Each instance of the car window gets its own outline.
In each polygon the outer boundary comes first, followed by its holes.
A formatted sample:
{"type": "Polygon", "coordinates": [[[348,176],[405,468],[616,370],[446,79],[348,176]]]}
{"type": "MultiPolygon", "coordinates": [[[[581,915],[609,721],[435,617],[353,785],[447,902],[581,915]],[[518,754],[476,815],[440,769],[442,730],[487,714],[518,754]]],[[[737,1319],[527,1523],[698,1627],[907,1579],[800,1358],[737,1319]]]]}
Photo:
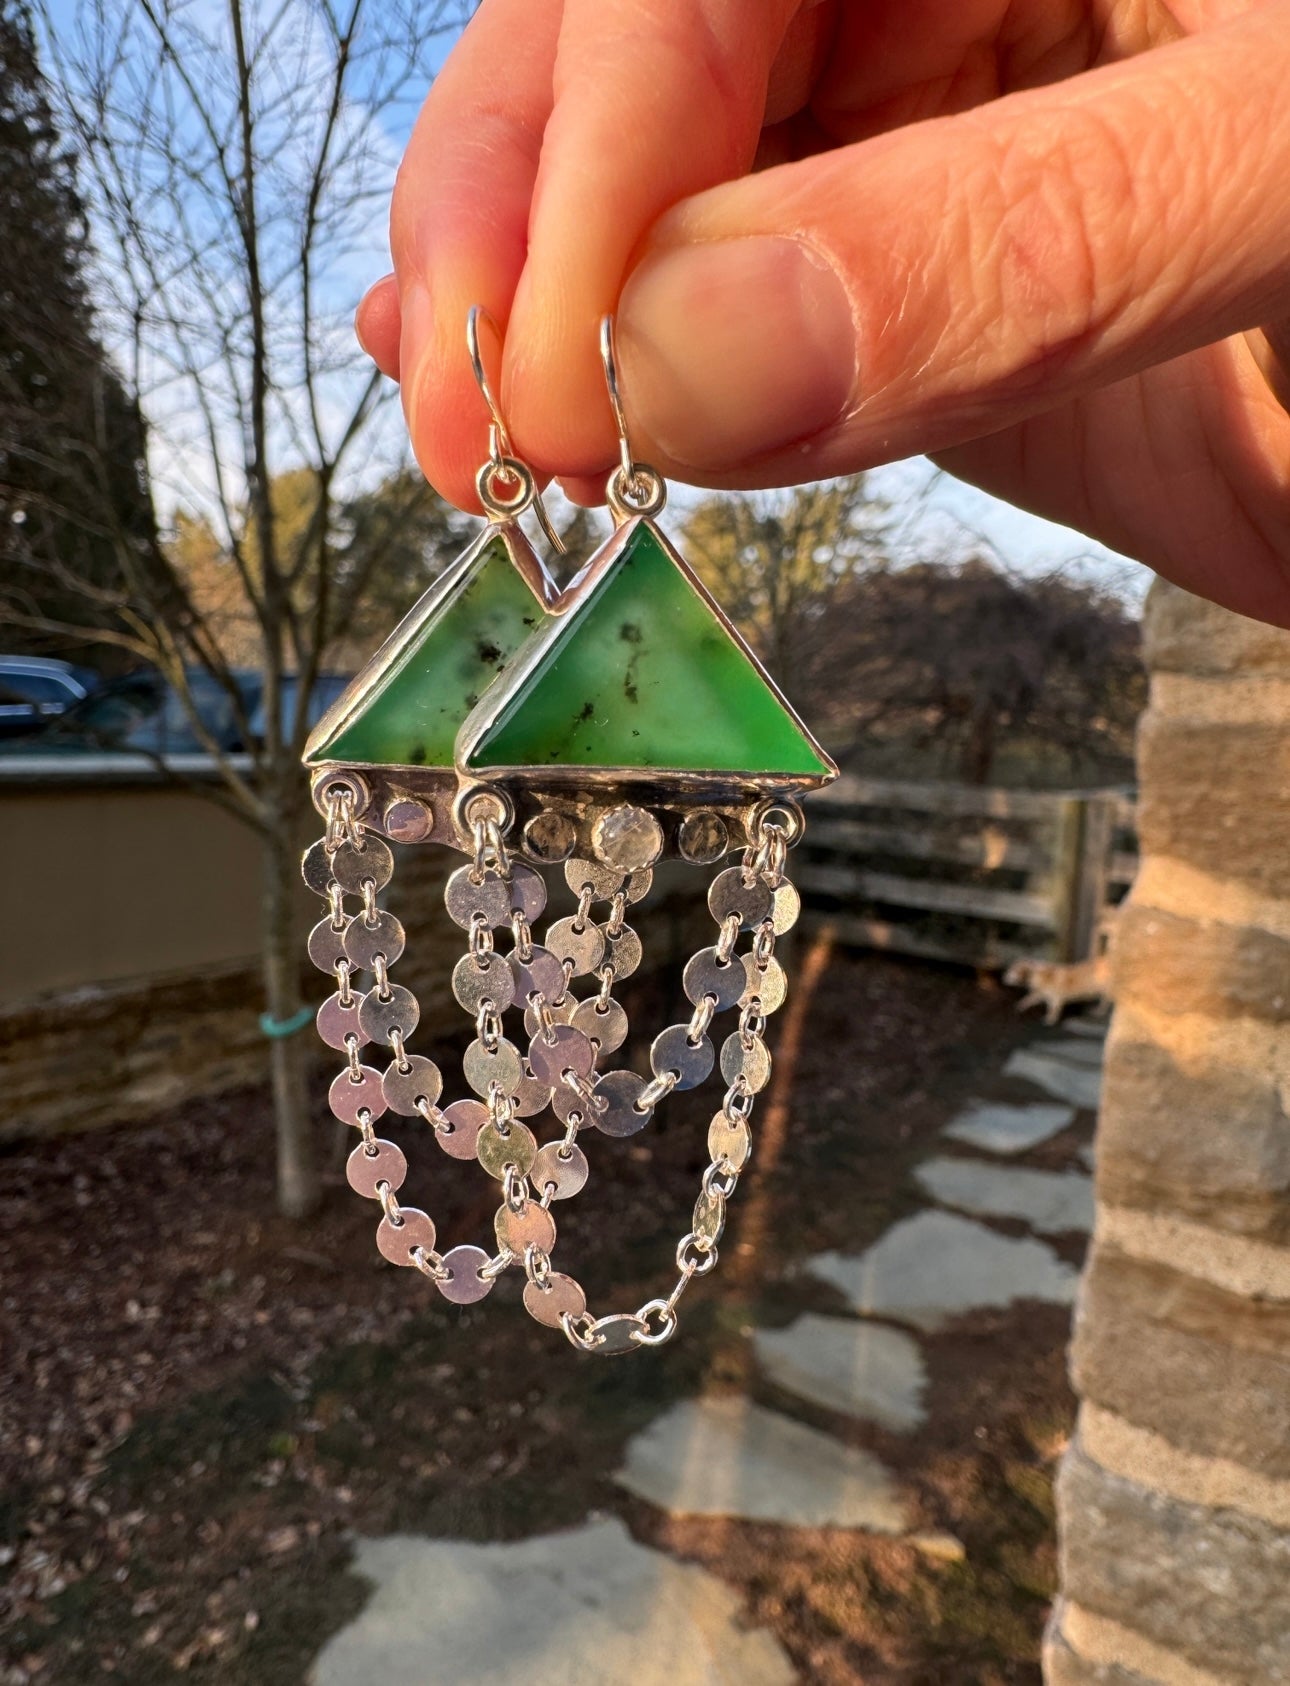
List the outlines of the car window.
{"type": "Polygon", "coordinates": [[[6,670],[3,676],[4,687],[7,693],[38,705],[65,706],[78,699],[80,693],[74,685],[56,675],[25,673],[21,671],[6,670]]]}

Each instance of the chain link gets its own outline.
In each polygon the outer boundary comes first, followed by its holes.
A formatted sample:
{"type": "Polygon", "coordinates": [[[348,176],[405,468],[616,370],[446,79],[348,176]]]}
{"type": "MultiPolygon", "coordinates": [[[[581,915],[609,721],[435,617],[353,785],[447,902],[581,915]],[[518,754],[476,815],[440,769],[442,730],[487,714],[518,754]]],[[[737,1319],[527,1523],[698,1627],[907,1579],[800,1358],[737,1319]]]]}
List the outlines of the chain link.
{"type": "Polygon", "coordinates": [[[490,816],[474,820],[471,827],[474,852],[472,878],[475,883],[481,883],[485,874],[491,868],[504,880],[510,881],[511,875],[511,864],[497,819],[490,816]]]}
{"type": "Polygon", "coordinates": [[[667,1097],[676,1086],[678,1079],[677,1072],[669,1070],[654,1077],[641,1091],[635,1103],[637,1110],[641,1112],[652,1110],[659,1102],[667,1097]]]}

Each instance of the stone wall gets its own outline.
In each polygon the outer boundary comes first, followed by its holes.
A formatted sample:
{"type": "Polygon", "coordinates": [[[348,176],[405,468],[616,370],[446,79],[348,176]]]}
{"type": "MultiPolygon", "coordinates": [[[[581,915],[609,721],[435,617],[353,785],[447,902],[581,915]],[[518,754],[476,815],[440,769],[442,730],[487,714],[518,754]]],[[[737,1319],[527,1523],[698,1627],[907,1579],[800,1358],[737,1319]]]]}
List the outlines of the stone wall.
{"type": "Polygon", "coordinates": [[[1290,1682],[1290,990],[1290,638],[1158,583],[1147,604],[1147,648],[1153,687],[1139,737],[1141,870],[1115,937],[1117,1006],[1108,1048],[1097,1148],[1098,1223],[1077,1313],[1071,1369],[1083,1404],[1059,1485],[1062,1596],[1051,1621],[1044,1664],[1050,1686],[1260,1686],[1290,1682]]]}
{"type": "MultiPolygon", "coordinates": [[[[257,964],[244,962],[202,963],[200,948],[194,965],[60,991],[44,991],[23,1002],[0,1006],[0,1072],[3,1076],[0,1142],[96,1128],[149,1117],[160,1109],[268,1079],[267,1047],[258,1023],[263,1001],[257,964]]],[[[461,933],[448,919],[441,900],[443,878],[459,857],[431,848],[402,851],[387,901],[409,929],[409,947],[395,974],[418,994],[428,1027],[448,1010],[459,1016],[448,985],[451,965],[461,947],[461,933]]],[[[307,1002],[319,1002],[327,992],[327,980],[307,964],[301,978],[307,1002]]],[[[302,1033],[319,1058],[319,1092],[335,1059],[308,1028],[302,1033]]],[[[322,904],[301,885],[302,929],[322,914],[322,904]]]]}
{"type": "MultiPolygon", "coordinates": [[[[96,1128],[149,1118],[160,1109],[268,1079],[267,1047],[258,1022],[263,1003],[258,966],[243,960],[212,964],[195,944],[195,964],[63,990],[46,990],[9,1005],[0,1000],[0,1143],[96,1128]]],[[[393,976],[415,991],[423,1011],[413,1050],[433,1051],[435,1035],[462,1038],[467,1024],[450,992],[451,969],[464,948],[464,933],[448,919],[442,900],[443,879],[465,857],[434,847],[398,849],[394,877],[383,900],[408,928],[408,947],[393,976]]],[[[702,895],[707,878],[688,867],[661,867],[643,924],[647,942],[642,981],[665,967],[674,982],[685,955],[710,939],[711,924],[702,895]]],[[[301,1033],[315,1055],[319,1108],[338,1057],[320,1045],[309,1026],[301,1033]]],[[[99,876],[79,891],[109,899],[114,893],[111,865],[90,853],[84,870],[99,876]]],[[[328,992],[328,980],[306,963],[301,975],[306,1002],[319,1003],[328,992]]],[[[572,912],[574,901],[558,869],[549,876],[553,910],[572,912]]],[[[323,905],[301,885],[302,931],[323,913],[323,905]]],[[[183,929],[172,934],[167,956],[184,953],[183,929]]],[[[31,869],[34,895],[44,894],[38,859],[31,869]]],[[[254,921],[239,927],[238,943],[254,937],[254,921]]],[[[73,952],[66,963],[85,967],[84,957],[73,952]]]]}

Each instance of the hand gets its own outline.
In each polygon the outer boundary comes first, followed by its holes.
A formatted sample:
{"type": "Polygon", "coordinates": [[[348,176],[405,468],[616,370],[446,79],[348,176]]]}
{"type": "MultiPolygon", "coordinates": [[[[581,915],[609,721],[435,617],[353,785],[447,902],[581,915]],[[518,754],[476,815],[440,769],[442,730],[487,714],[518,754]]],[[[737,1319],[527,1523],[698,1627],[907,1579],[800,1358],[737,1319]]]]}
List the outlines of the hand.
{"type": "Polygon", "coordinates": [[[467,310],[479,302],[506,326],[503,402],[520,453],[590,500],[617,454],[597,353],[597,319],[615,308],[623,386],[636,454],[675,478],[715,487],[764,487],[848,472],[921,451],[986,490],[1101,539],[1189,588],[1249,615],[1290,626],[1290,418],[1273,393],[1290,385],[1274,346],[1289,344],[1290,239],[1290,4],[1285,0],[574,0],[485,0],[426,100],[398,179],[391,220],[395,275],[371,289],[359,312],[359,336],[381,367],[401,379],[413,447],[431,482],[462,507],[476,507],[472,478],[485,455],[486,417],[463,348],[467,310]]]}

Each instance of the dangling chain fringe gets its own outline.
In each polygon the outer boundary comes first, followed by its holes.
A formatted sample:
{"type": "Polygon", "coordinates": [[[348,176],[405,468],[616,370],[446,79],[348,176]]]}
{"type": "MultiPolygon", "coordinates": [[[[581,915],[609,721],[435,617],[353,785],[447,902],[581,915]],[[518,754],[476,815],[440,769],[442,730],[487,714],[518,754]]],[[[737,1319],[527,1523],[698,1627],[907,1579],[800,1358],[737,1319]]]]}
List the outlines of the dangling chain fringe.
{"type": "Polygon", "coordinates": [[[677,1329],[677,1304],[692,1279],[714,1269],[730,1199],[751,1153],[749,1121],[756,1095],[770,1079],[765,1020],[785,999],[784,973],[774,957],[776,937],[792,926],[800,904],[783,870],[792,837],[772,814],[760,814],[741,865],[719,872],[709,892],[718,940],[694,956],[684,971],[693,1015],[654,1039],[649,1082],[626,1070],[596,1072],[597,1061],[623,1042],[627,1021],[610,990],[640,963],[640,942],[626,921],[628,907],[648,892],[650,871],[615,874],[597,863],[568,861],[565,878],[578,898],[576,914],[550,926],[544,944],[533,941],[531,923],[545,907],[546,884],[532,868],[512,861],[496,814],[470,817],[474,860],[451,876],[445,895],[450,915],[468,934],[468,949],[453,974],[454,993],[475,1022],[476,1035],[462,1063],[473,1096],[439,1107],[443,1078],[434,1062],[405,1049],[420,1017],[415,997],[388,976],[404,948],[404,928],[376,902],[392,874],[391,850],[356,819],[354,793],[343,783],[327,794],[326,835],[305,857],[305,878],[328,905],[310,940],[310,955],[335,978],[336,991],[318,1011],[319,1032],[347,1062],[329,1090],[332,1111],[361,1135],[346,1165],[350,1185],[382,1207],[376,1242],[386,1258],[426,1274],[447,1299],[462,1305],[484,1297],[506,1268],[524,1269],[526,1309],[584,1351],[610,1353],[663,1344],[677,1329]],[[579,1282],[551,1267],[557,1231],[551,1205],[579,1193],[589,1169],[577,1137],[590,1124],[609,1136],[635,1134],[673,1090],[694,1087],[707,1076],[717,1058],[707,1032],[717,1014],[738,1005],[741,1016],[719,1055],[726,1092],[707,1134],[710,1157],[688,1229],[675,1248],[676,1280],[668,1293],[630,1312],[593,1316],[579,1282]],[[477,1159],[502,1186],[494,1251],[463,1244],[439,1254],[432,1219],[396,1199],[408,1170],[403,1152],[372,1128],[387,1111],[424,1118],[451,1156],[477,1159]],[[524,1009],[532,1037],[527,1057],[504,1035],[503,1016],[512,1005],[524,1009]],[[540,1148],[524,1120],[551,1106],[564,1132],[540,1148]],[[368,1043],[388,1047],[392,1060],[383,1072],[361,1062],[360,1050],[368,1043]],[[569,987],[579,974],[595,978],[596,992],[579,1001],[569,987]],[[494,930],[510,927],[514,948],[507,958],[495,951],[494,930]],[[754,933],[748,953],[735,952],[744,930],[754,933]],[[603,923],[591,919],[596,902],[609,903],[603,923]],[[362,900],[359,914],[345,911],[346,895],[362,900]],[[365,993],[354,986],[360,972],[374,979],[365,993]]]}

